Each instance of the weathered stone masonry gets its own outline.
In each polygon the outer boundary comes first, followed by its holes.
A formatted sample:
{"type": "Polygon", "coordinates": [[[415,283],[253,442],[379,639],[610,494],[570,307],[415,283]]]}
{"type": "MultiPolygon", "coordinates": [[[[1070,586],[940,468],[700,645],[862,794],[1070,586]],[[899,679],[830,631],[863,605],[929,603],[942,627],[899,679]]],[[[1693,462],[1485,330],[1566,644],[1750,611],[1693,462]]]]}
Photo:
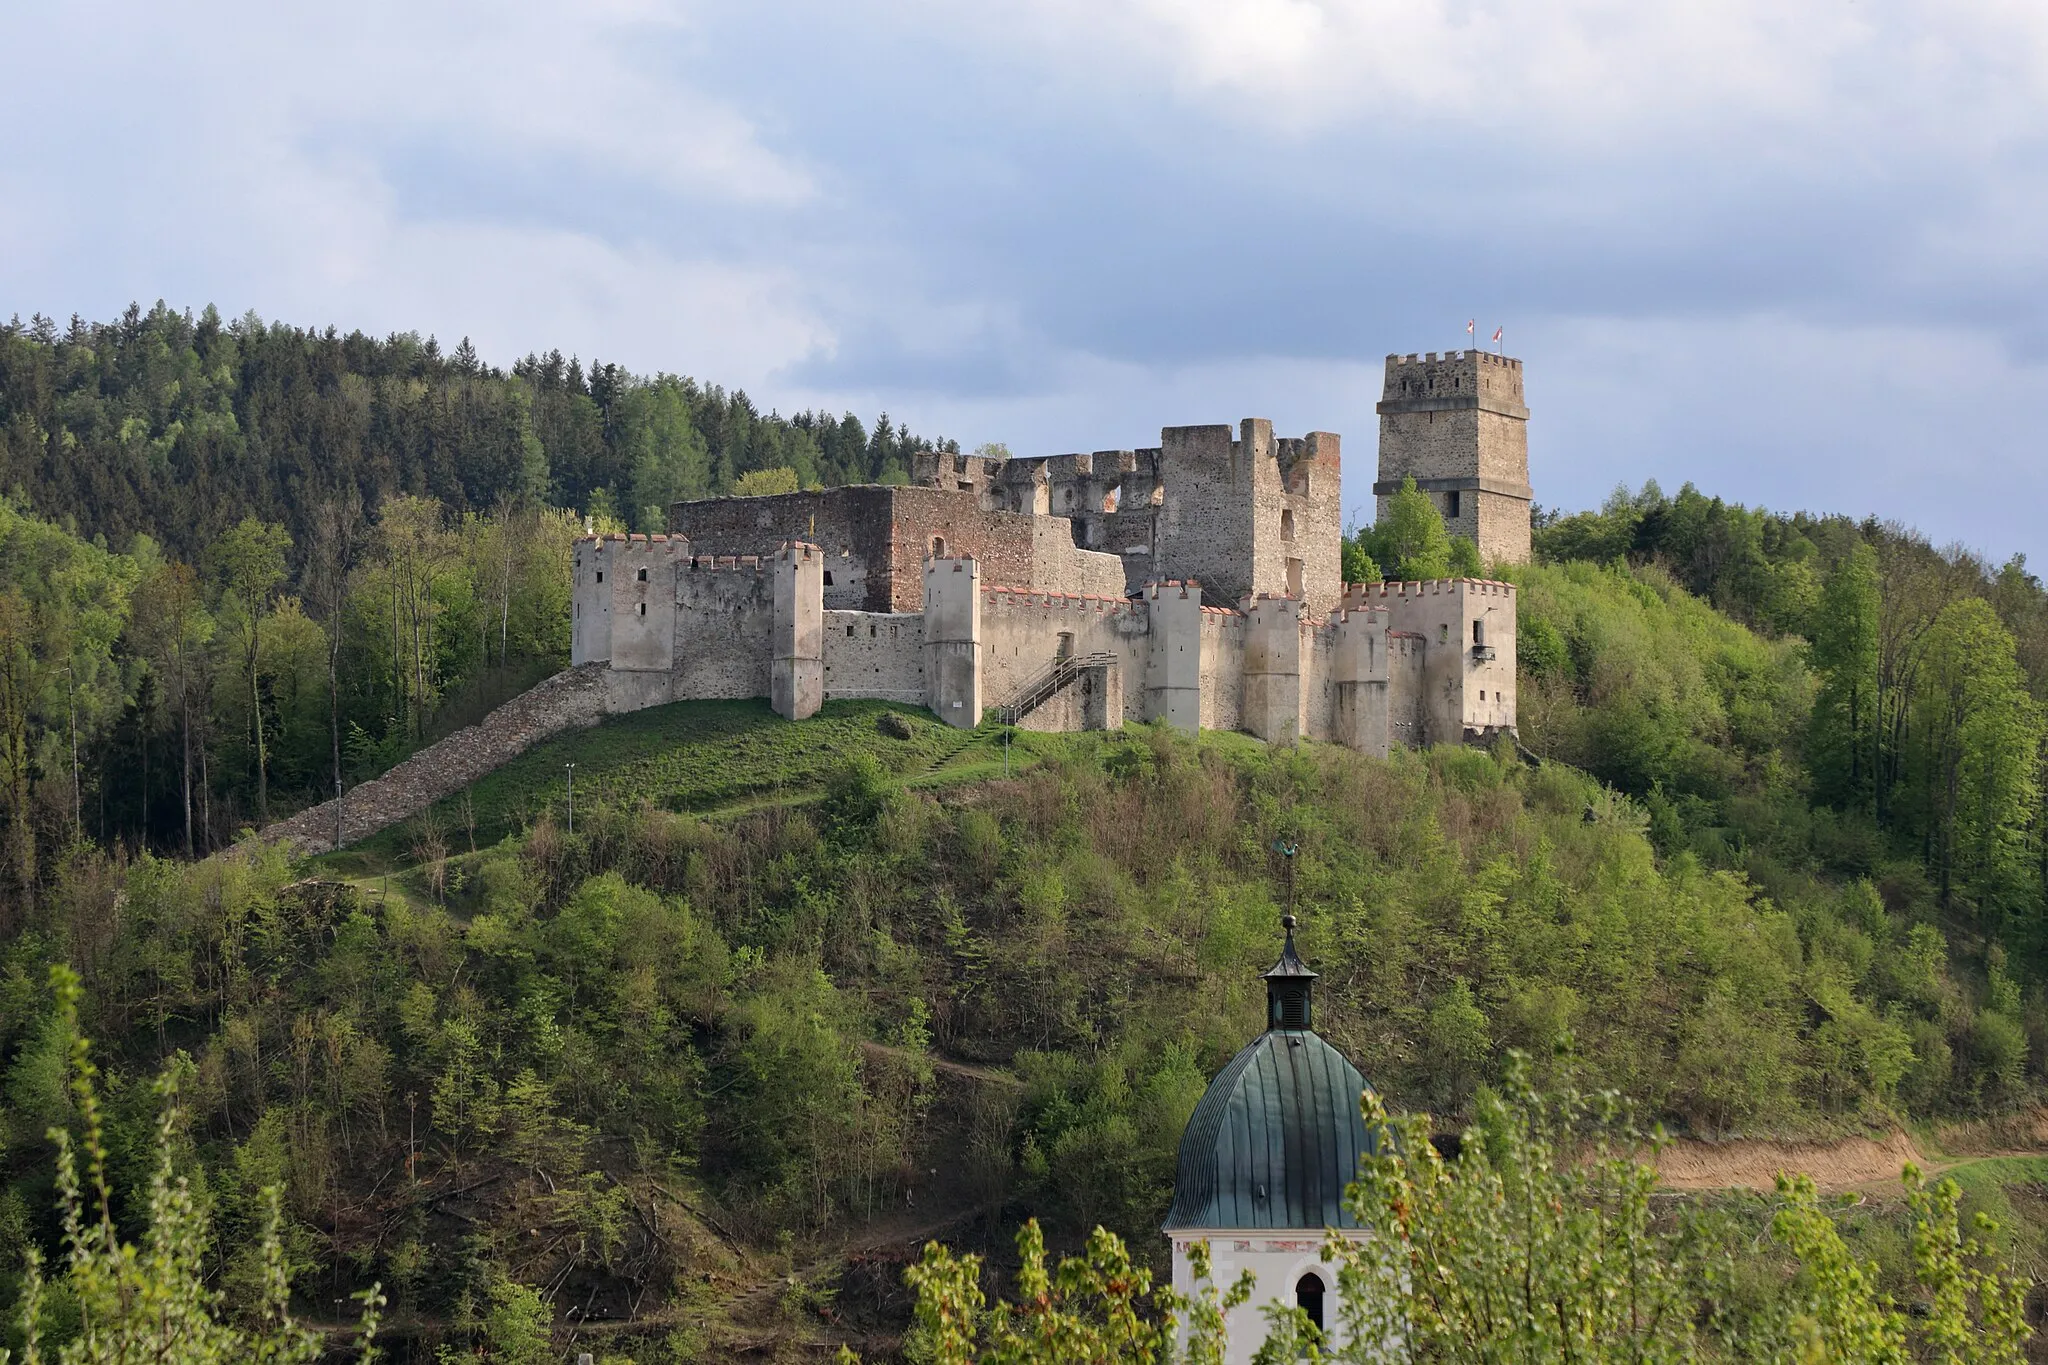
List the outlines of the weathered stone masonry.
{"type": "MultiPolygon", "coordinates": [[[[687,698],[768,697],[783,716],[808,717],[829,697],[863,697],[924,704],[950,723],[971,727],[989,709],[1036,697],[1018,723],[1045,730],[1090,729],[1157,717],[1183,728],[1244,729],[1276,743],[1304,735],[1372,752],[1512,733],[1516,722],[1514,587],[1482,580],[1344,586],[1340,571],[1340,440],[1330,432],[1278,439],[1263,419],[1238,425],[1166,428],[1156,448],[997,461],[945,454],[920,459],[913,487],[869,487],[676,504],[667,535],[587,537],[575,546],[571,667],[374,780],[263,832],[311,851],[353,841],[427,808],[544,738],[619,713],[687,698]]],[[[1383,497],[1411,475],[1494,563],[1527,559],[1529,496],[1520,362],[1471,352],[1388,358],[1377,491],[1383,497]]]]}
{"type": "MultiPolygon", "coordinates": [[[[1038,729],[1091,728],[1156,717],[1185,728],[1239,728],[1274,742],[1312,736],[1368,751],[1483,738],[1515,728],[1515,589],[1490,579],[1348,586],[1341,582],[1341,441],[1331,432],[1279,439],[1262,418],[1237,425],[1164,428],[1157,448],[998,461],[941,453],[919,458],[910,487],[861,487],[675,504],[667,535],[588,537],[576,545],[574,663],[605,666],[607,707],[620,711],[691,697],[769,696],[783,715],[806,717],[831,697],[922,702],[948,723],[971,728],[993,706],[1038,729]]],[[[1529,495],[1519,361],[1472,352],[1389,359],[1378,492],[1413,476],[1497,562],[1526,558],[1529,495]]]]}

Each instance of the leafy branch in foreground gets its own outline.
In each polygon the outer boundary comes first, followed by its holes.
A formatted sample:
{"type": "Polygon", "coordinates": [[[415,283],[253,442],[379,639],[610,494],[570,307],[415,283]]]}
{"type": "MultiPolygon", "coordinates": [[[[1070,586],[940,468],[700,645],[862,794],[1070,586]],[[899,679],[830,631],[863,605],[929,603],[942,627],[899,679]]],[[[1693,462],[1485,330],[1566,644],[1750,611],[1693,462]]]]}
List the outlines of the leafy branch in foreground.
{"type": "MultiPolygon", "coordinates": [[[[20,1365],[87,1365],[145,1360],[165,1365],[311,1365],[322,1353],[320,1336],[290,1318],[289,1280],[280,1229],[280,1193],[274,1185],[263,1190],[264,1218],[258,1248],[262,1274],[253,1327],[239,1327],[225,1317],[223,1296],[205,1285],[204,1257],[209,1238],[208,1220],[185,1178],[173,1172],[172,1153],[177,1116],[172,1075],[157,1082],[164,1104],[158,1127],[155,1165],[146,1199],[147,1230],[140,1246],[121,1240],[115,1225],[102,1118],[88,1042],[78,1031],[79,979],[61,964],[50,971],[61,1025],[70,1039],[71,1088],[82,1134],[77,1144],[63,1128],[49,1131],[57,1147],[57,1183],[65,1249],[60,1284],[77,1305],[78,1333],[49,1353],[42,1346],[46,1292],[40,1255],[31,1246],[19,1309],[20,1365]]],[[[376,1286],[355,1296],[364,1304],[359,1361],[369,1365],[383,1296],[376,1286]]],[[[0,1348],[0,1365],[11,1365],[11,1354],[0,1348]]]]}
{"type": "MultiPolygon", "coordinates": [[[[980,1286],[981,1256],[958,1256],[938,1243],[927,1244],[921,1261],[906,1271],[906,1280],[917,1292],[916,1326],[906,1350],[916,1359],[936,1365],[1155,1365],[1219,1365],[1225,1359],[1225,1315],[1248,1300],[1254,1281],[1249,1270],[1223,1292],[1213,1286],[1207,1244],[1199,1242],[1190,1253],[1196,1291],[1192,1296],[1155,1285],[1151,1271],[1134,1265],[1122,1239],[1098,1226],[1081,1255],[1066,1258],[1048,1272],[1043,1234],[1032,1218],[1017,1233],[1020,1266],[1015,1302],[999,1302],[991,1314],[980,1286]]],[[[859,1358],[842,1349],[841,1365],[854,1365],[859,1358]]]]}

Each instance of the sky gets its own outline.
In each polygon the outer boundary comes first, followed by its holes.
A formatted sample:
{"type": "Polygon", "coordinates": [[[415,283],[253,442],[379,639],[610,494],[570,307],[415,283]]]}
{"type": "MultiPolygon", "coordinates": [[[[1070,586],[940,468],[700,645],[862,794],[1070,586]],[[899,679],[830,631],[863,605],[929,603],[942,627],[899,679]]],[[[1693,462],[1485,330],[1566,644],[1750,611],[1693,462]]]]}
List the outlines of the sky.
{"type": "Polygon", "coordinates": [[[575,5],[359,0],[350,5],[19,0],[0,14],[0,315],[111,318],[131,301],[472,342],[494,364],[548,349],[744,388],[762,408],[884,411],[920,432],[1039,454],[1157,444],[1159,427],[1267,416],[1283,434],[1334,429],[1346,437],[1346,505],[1367,519],[1385,355],[1463,347],[1467,319],[1526,363],[1532,481],[1542,505],[1577,510],[1649,477],[1755,505],[1895,518],[1993,557],[2048,562],[2048,466],[2039,429],[2048,411],[2048,5],[2038,0],[937,0],[587,0],[575,5]]]}

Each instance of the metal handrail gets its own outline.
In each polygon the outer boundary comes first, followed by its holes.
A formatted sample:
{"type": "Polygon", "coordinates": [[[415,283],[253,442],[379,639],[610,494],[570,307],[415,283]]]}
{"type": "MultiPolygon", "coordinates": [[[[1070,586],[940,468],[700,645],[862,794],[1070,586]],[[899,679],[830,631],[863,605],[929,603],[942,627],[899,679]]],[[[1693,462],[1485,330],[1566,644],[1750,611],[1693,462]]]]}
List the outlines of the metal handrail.
{"type": "Polygon", "coordinates": [[[1004,725],[1015,725],[1021,718],[1042,705],[1086,669],[1116,663],[1116,656],[1105,651],[1086,655],[1057,657],[1050,666],[1026,681],[1012,695],[1010,700],[997,708],[998,714],[1004,725]]]}

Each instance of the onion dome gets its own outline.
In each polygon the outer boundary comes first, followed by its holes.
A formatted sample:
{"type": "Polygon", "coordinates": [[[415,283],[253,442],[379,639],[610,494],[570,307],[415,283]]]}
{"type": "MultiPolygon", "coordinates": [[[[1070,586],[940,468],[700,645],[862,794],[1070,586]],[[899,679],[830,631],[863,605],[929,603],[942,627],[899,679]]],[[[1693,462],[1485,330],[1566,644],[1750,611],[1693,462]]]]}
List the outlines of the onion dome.
{"type": "Polygon", "coordinates": [[[1358,1108],[1368,1084],[1355,1066],[1312,1030],[1311,987],[1317,976],[1299,958],[1293,941],[1294,916],[1283,917],[1287,937],[1279,960],[1264,976],[1268,991],[1268,1030],[1238,1053],[1211,1083],[1189,1121],[1179,1151],[1175,1198],[1163,1229],[1309,1229],[1358,1227],[1344,1203],[1344,1190],[1356,1176],[1361,1156],[1378,1151],[1358,1108]]]}

